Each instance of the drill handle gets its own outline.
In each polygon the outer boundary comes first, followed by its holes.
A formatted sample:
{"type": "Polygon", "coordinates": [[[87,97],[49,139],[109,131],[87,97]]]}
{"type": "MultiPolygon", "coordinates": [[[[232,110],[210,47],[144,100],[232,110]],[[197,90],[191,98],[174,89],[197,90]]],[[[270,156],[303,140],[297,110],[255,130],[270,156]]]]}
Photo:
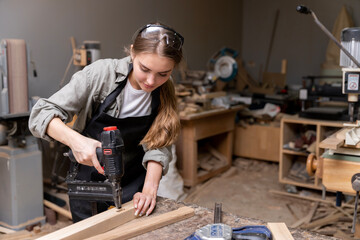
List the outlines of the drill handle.
{"type": "MultiPolygon", "coordinates": [[[[96,148],[96,155],[98,160],[101,165],[103,165],[103,156],[102,149],[100,148],[96,148]]],[[[75,158],[71,149],[69,151],[63,154],[65,156],[69,158],[72,162],[77,163],[76,159],[75,158]]]]}

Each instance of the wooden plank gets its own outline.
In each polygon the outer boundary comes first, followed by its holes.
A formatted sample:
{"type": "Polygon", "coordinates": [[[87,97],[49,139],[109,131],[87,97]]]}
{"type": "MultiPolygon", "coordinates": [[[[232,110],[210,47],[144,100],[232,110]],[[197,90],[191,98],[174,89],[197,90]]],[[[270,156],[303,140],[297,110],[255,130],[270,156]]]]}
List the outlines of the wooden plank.
{"type": "Polygon", "coordinates": [[[200,99],[210,99],[218,97],[222,97],[227,95],[227,93],[223,91],[217,91],[219,92],[204,93],[200,95],[200,99]]]}
{"type": "MultiPolygon", "coordinates": [[[[207,117],[211,117],[215,118],[216,116],[221,114],[230,112],[234,112],[234,113],[245,108],[247,106],[243,105],[238,105],[240,106],[235,106],[231,107],[228,109],[222,108],[218,108],[210,110],[204,111],[205,112],[196,113],[189,115],[184,116],[180,116],[180,120],[182,121],[186,121],[199,119],[207,117]]],[[[234,116],[235,118],[235,115],[234,116]]]]}
{"type": "Polygon", "coordinates": [[[307,229],[311,229],[316,227],[320,227],[329,224],[333,224],[337,222],[344,214],[341,212],[339,213],[333,214],[323,218],[310,223],[303,226],[302,228],[307,229]]]}
{"type": "Polygon", "coordinates": [[[44,236],[37,240],[52,240],[56,239],[71,240],[75,240],[87,238],[110,230],[135,218],[134,211],[133,203],[131,200],[130,202],[123,204],[121,209],[113,208],[101,213],[88,218],[76,223],[44,236]]]}
{"type": "Polygon", "coordinates": [[[285,223],[270,223],[270,221],[267,225],[272,234],[273,240],[294,240],[294,238],[292,236],[285,223]]]}
{"type": "Polygon", "coordinates": [[[95,240],[100,239],[104,240],[127,239],[131,238],[162,227],[194,216],[194,209],[190,207],[181,207],[179,209],[156,216],[151,217],[145,217],[138,219],[132,221],[125,224],[105,233],[94,236],[86,239],[87,240],[95,240]]]}
{"type": "MultiPolygon", "coordinates": [[[[317,197],[302,196],[298,194],[295,194],[281,191],[275,190],[269,190],[270,193],[275,194],[286,196],[293,197],[300,199],[312,201],[319,202],[327,204],[334,205],[335,202],[333,201],[316,198],[317,197]]],[[[342,203],[343,208],[344,207],[347,207],[353,209],[354,207],[354,205],[346,203],[342,203]]]]}
{"type": "Polygon", "coordinates": [[[38,224],[40,222],[46,221],[45,220],[45,216],[41,216],[27,221],[15,226],[13,225],[11,225],[2,221],[0,221],[0,226],[2,226],[6,228],[13,229],[22,229],[27,227],[28,226],[38,224]]]}
{"type": "Polygon", "coordinates": [[[22,230],[13,233],[3,234],[0,235],[0,240],[14,240],[31,239],[33,237],[33,233],[26,230],[22,230]]]}
{"type": "Polygon", "coordinates": [[[304,217],[300,219],[296,222],[291,225],[290,227],[295,228],[296,228],[302,225],[302,224],[306,224],[310,223],[310,222],[316,211],[319,205],[319,202],[315,202],[313,207],[310,210],[308,214],[304,217]]]}
{"type": "Polygon", "coordinates": [[[15,231],[11,229],[10,229],[0,226],[0,232],[3,233],[7,234],[10,233],[14,233],[17,231],[15,231]]]}
{"type": "Polygon", "coordinates": [[[226,156],[224,155],[216,149],[214,148],[209,144],[208,143],[207,148],[211,154],[221,161],[225,164],[227,164],[229,162],[226,156]]]}
{"type": "Polygon", "coordinates": [[[46,207],[50,208],[60,214],[66,217],[71,220],[72,220],[72,217],[71,212],[47,200],[43,200],[43,202],[46,207]]]}
{"type": "Polygon", "coordinates": [[[344,145],[344,139],[340,139],[336,137],[336,134],[334,134],[321,141],[319,145],[320,148],[336,150],[340,147],[344,145]]]}

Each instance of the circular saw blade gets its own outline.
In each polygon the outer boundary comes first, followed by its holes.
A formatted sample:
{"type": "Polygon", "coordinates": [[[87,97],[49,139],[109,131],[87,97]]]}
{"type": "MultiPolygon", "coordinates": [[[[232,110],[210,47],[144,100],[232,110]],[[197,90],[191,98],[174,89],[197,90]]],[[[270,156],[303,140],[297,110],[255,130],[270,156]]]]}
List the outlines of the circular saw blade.
{"type": "Polygon", "coordinates": [[[237,64],[234,58],[233,58],[229,56],[221,56],[216,62],[214,68],[215,74],[222,80],[227,82],[228,81],[232,80],[235,76],[237,72],[237,64]]]}

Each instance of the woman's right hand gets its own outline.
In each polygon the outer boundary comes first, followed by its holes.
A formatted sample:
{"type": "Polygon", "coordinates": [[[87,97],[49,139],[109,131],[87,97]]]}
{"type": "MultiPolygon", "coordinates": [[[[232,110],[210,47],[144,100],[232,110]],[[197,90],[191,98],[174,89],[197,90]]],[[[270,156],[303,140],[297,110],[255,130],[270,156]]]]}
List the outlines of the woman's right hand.
{"type": "Polygon", "coordinates": [[[94,166],[100,174],[104,174],[104,171],[101,166],[98,159],[97,160],[96,150],[97,148],[101,148],[101,142],[98,141],[84,136],[80,134],[69,144],[69,145],[77,162],[84,165],[90,166],[94,166]]]}
{"type": "Polygon", "coordinates": [[[47,134],[56,140],[70,147],[77,162],[81,164],[90,166],[94,166],[100,174],[104,174],[104,171],[101,166],[97,158],[96,152],[96,148],[101,148],[101,142],[84,136],[65,125],[59,118],[55,117],[49,123],[47,130],[47,134]]]}

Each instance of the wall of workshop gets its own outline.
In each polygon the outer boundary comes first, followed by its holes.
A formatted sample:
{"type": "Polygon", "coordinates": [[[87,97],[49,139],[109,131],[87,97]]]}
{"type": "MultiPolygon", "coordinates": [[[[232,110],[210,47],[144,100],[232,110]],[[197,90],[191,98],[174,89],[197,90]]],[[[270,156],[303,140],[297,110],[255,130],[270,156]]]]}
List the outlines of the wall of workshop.
{"type": "MultiPolygon", "coordinates": [[[[255,79],[259,79],[260,70],[264,70],[276,11],[279,8],[279,17],[270,58],[268,71],[280,72],[280,63],[283,58],[288,59],[288,73],[287,82],[291,85],[301,85],[301,76],[310,75],[318,75],[322,73],[321,66],[325,59],[326,50],[329,40],[314,22],[311,16],[297,13],[295,9],[297,5],[304,4],[311,8],[326,27],[331,30],[342,6],[346,5],[357,27],[360,23],[360,1],[356,0],[235,0],[218,1],[214,0],[168,0],[67,0],[57,1],[35,0],[0,0],[0,38],[22,38],[26,40],[37,69],[38,77],[29,79],[30,83],[29,91],[31,96],[38,96],[47,97],[56,91],[63,76],[72,53],[69,37],[74,35],[79,45],[85,40],[98,40],[102,43],[102,58],[118,58],[124,56],[123,47],[130,44],[132,35],[139,27],[148,22],[159,20],[175,27],[185,38],[184,52],[189,68],[195,70],[205,70],[207,62],[215,52],[223,46],[227,46],[238,50],[242,59],[246,62],[249,70],[255,79]]],[[[72,66],[66,80],[78,69],[72,66]]]]}
{"type": "Polygon", "coordinates": [[[307,6],[314,11],[320,21],[331,31],[342,6],[346,6],[353,19],[356,27],[360,25],[360,1],[356,0],[276,0],[270,1],[266,0],[243,0],[243,22],[242,56],[249,70],[255,79],[259,79],[260,73],[265,67],[277,8],[279,11],[279,16],[271,54],[269,64],[268,71],[273,72],[279,72],[282,58],[288,60],[287,84],[301,86],[301,80],[302,76],[313,75],[319,75],[324,73],[321,66],[325,59],[327,46],[330,40],[315,23],[311,15],[300,14],[296,12],[296,6],[301,5],[307,6]]]}
{"type": "MultiPolygon", "coordinates": [[[[163,0],[64,0],[58,1],[36,0],[0,0],[0,38],[20,38],[26,40],[37,69],[38,77],[29,79],[30,83],[29,88],[30,96],[48,97],[59,89],[59,84],[64,74],[72,53],[70,40],[70,36],[74,36],[79,46],[85,40],[101,40],[101,48],[102,58],[119,58],[125,56],[123,49],[131,43],[131,38],[137,29],[147,23],[159,20],[173,27],[185,37],[184,53],[189,68],[195,70],[206,70],[206,64],[214,53],[224,46],[240,50],[241,42],[242,1],[234,0],[219,1],[215,0],[173,0],[169,1],[163,0]]],[[[65,82],[69,81],[71,75],[78,69],[72,65],[65,82]]]]}

